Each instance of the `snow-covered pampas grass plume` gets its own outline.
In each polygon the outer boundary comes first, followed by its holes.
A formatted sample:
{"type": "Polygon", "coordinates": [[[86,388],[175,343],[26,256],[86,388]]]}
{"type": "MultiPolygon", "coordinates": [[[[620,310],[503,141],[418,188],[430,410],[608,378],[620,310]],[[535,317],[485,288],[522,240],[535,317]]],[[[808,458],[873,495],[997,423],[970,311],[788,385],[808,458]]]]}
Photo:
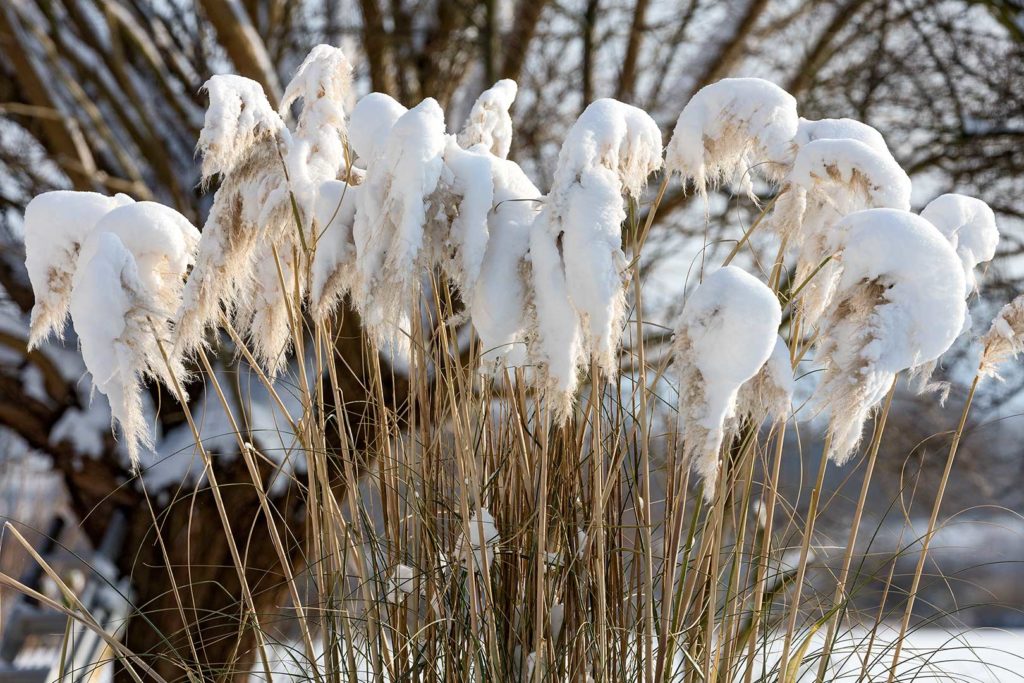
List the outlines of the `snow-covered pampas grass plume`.
{"type": "Polygon", "coordinates": [[[270,105],[260,84],[253,80],[235,75],[218,75],[211,77],[201,88],[208,93],[210,101],[197,146],[202,158],[202,176],[205,183],[218,174],[227,175],[248,159],[253,148],[260,143],[273,139],[285,129],[283,121],[270,105]]]}
{"type": "Polygon", "coordinates": [[[994,213],[990,207],[982,200],[963,195],[950,193],[941,195],[929,203],[921,212],[921,216],[931,222],[950,242],[962,262],[965,275],[966,295],[970,294],[976,290],[978,285],[975,271],[978,265],[989,261],[994,257],[1000,238],[994,213]]]}
{"type": "Polygon", "coordinates": [[[761,420],[766,416],[771,420],[777,422],[785,421],[789,417],[794,386],[794,379],[789,348],[782,337],[777,337],[771,355],[758,372],[740,388],[737,396],[735,416],[736,427],[738,432],[739,423],[746,419],[761,420]]]}
{"type": "Polygon", "coordinates": [[[273,377],[283,367],[292,338],[292,321],[306,295],[308,259],[307,249],[316,241],[312,219],[321,183],[335,180],[346,171],[346,117],[344,106],[351,85],[352,67],[341,50],[327,45],[318,45],[310,52],[287,87],[281,106],[282,115],[297,101],[303,103],[294,132],[284,139],[287,178],[280,174],[260,199],[261,212],[260,233],[254,254],[251,284],[238,299],[235,321],[251,342],[254,355],[273,377]],[[297,214],[292,205],[293,198],[298,209],[297,214]]]}
{"type": "Polygon", "coordinates": [[[365,148],[363,140],[359,144],[372,156],[367,165],[367,173],[358,195],[353,231],[358,279],[354,300],[368,330],[379,344],[401,342],[399,321],[410,313],[416,304],[423,267],[421,253],[425,248],[425,228],[438,212],[445,209],[432,200],[444,166],[443,156],[446,145],[444,114],[436,100],[429,97],[395,121],[384,143],[365,148]]]}
{"type": "Polygon", "coordinates": [[[37,195],[26,207],[24,219],[24,237],[27,269],[35,300],[31,313],[29,341],[29,349],[35,348],[53,333],[62,334],[67,319],[73,278],[82,244],[101,218],[115,208],[132,203],[132,198],[122,194],[111,197],[91,192],[55,191],[37,195]]]}
{"type": "Polygon", "coordinates": [[[802,291],[800,307],[806,321],[815,321],[823,313],[834,292],[840,268],[835,260],[829,261],[815,274],[822,261],[842,246],[842,231],[836,227],[843,217],[855,211],[872,208],[910,209],[911,180],[888,152],[854,139],[821,138],[808,142],[800,147],[771,217],[771,225],[781,235],[787,238],[789,247],[799,251],[795,281],[806,284],[802,291]]]}
{"type": "Polygon", "coordinates": [[[845,236],[840,275],[833,304],[824,323],[817,358],[824,367],[823,378],[815,393],[820,404],[831,410],[829,433],[831,438],[830,457],[838,464],[844,464],[860,442],[864,422],[875,405],[884,397],[897,373],[936,359],[944,353],[960,333],[966,312],[963,294],[964,278],[960,261],[948,242],[928,221],[909,212],[891,209],[871,209],[852,213],[836,226],[845,236]]]}
{"type": "Polygon", "coordinates": [[[517,93],[517,83],[510,79],[504,79],[499,81],[480,95],[475,102],[461,132],[458,136],[458,144],[466,150],[481,143],[492,155],[503,159],[507,157],[511,146],[512,132],[512,122],[509,112],[517,93]]]}
{"type": "Polygon", "coordinates": [[[487,217],[487,242],[476,283],[469,304],[472,324],[481,340],[481,364],[486,370],[499,360],[510,367],[522,364],[525,360],[525,337],[532,289],[526,260],[530,245],[531,227],[538,214],[540,192],[516,163],[501,159],[492,159],[493,207],[487,217]]]}
{"type": "Polygon", "coordinates": [[[313,48],[298,69],[285,91],[279,110],[284,115],[295,102],[302,100],[302,107],[288,154],[287,162],[293,189],[304,210],[310,211],[320,182],[335,179],[345,165],[345,147],[347,139],[345,104],[352,85],[352,66],[340,48],[322,44],[313,48]]]}
{"type": "MultiPolygon", "coordinates": [[[[552,187],[545,205],[546,219],[542,224],[559,248],[568,297],[579,318],[585,356],[574,360],[577,365],[593,360],[607,377],[617,373],[617,352],[624,312],[624,281],[627,264],[621,241],[622,226],[627,217],[624,205],[624,195],[637,199],[646,185],[648,177],[662,166],[661,133],[652,118],[640,109],[611,99],[600,99],[589,105],[572,127],[561,149],[552,187]]],[[[538,319],[540,340],[547,347],[545,317],[538,319]]],[[[554,371],[560,375],[576,369],[558,368],[554,371]]],[[[536,286],[538,298],[543,296],[540,286],[536,286]]]]}
{"type": "Polygon", "coordinates": [[[317,231],[315,253],[312,265],[310,301],[314,319],[321,321],[326,320],[345,296],[350,292],[355,282],[355,249],[352,233],[358,194],[361,188],[342,181],[331,180],[321,183],[314,209],[314,225],[317,231]]]}
{"type": "Polygon", "coordinates": [[[101,219],[83,245],[70,299],[71,318],[80,341],[83,358],[93,380],[93,386],[109,399],[113,419],[120,425],[133,468],[138,469],[140,448],[151,448],[153,443],[142,412],[142,383],[146,377],[160,379],[175,393],[187,375],[179,355],[170,355],[170,320],[179,297],[186,269],[191,265],[199,236],[198,230],[173,209],[151,202],[140,202],[115,209],[101,219]]]}
{"type": "Polygon", "coordinates": [[[684,463],[689,463],[704,480],[704,498],[711,499],[715,491],[719,469],[719,454],[723,441],[726,424],[736,413],[738,392],[767,362],[776,348],[781,314],[779,303],[773,291],[756,278],[737,267],[727,266],[711,274],[689,296],[676,327],[672,350],[674,371],[678,382],[679,401],[678,407],[684,442],[683,451],[684,463]]]}
{"type": "Polygon", "coordinates": [[[198,147],[203,156],[203,179],[208,182],[216,173],[223,176],[204,227],[195,266],[186,285],[176,319],[177,348],[188,353],[203,345],[205,332],[215,325],[223,309],[232,312],[239,297],[251,280],[252,258],[261,230],[266,230],[268,221],[279,223],[290,218],[279,210],[267,212],[265,206],[280,204],[285,184],[278,143],[289,136],[282,120],[271,107],[259,83],[237,76],[214,76],[204,86],[211,97],[198,147]]]}
{"type": "Polygon", "coordinates": [[[1020,295],[1004,306],[993,320],[989,329],[981,339],[983,351],[981,356],[979,374],[983,377],[999,377],[998,370],[999,365],[1024,351],[1024,295],[1020,295]]]}
{"type": "Polygon", "coordinates": [[[755,170],[770,181],[778,181],[793,157],[793,140],[798,128],[796,100],[786,91],[767,81],[755,78],[730,78],[718,81],[699,90],[681,112],[666,152],[666,168],[671,173],[678,172],[685,179],[692,179],[698,191],[705,195],[709,185],[715,185],[723,181],[736,183],[741,191],[749,195],[753,192],[750,171],[755,170]]]}

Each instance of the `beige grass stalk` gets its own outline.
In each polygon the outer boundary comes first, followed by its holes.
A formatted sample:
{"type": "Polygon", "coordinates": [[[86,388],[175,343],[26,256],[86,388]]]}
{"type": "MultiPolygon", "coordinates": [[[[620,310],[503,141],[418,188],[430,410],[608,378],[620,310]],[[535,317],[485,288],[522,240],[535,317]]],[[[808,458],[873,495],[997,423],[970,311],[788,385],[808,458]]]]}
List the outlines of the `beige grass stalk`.
{"type": "Polygon", "coordinates": [[[899,635],[895,643],[892,661],[888,674],[888,683],[894,683],[903,643],[906,636],[931,542],[933,538],[942,502],[976,390],[981,378],[980,370],[975,376],[970,387],[947,457],[943,472],[932,508],[927,530],[922,540],[922,547],[916,567],[901,624],[899,635]]]}
{"type": "Polygon", "coordinates": [[[790,652],[800,610],[800,606],[803,584],[805,579],[810,545],[814,531],[821,491],[827,466],[830,447],[830,436],[826,434],[819,463],[817,477],[811,493],[801,547],[794,587],[783,644],[782,652],[779,662],[779,669],[780,675],[788,669],[790,652]]]}
{"type": "Polygon", "coordinates": [[[846,586],[866,502],[867,495],[872,478],[883,433],[896,389],[896,380],[894,379],[878,418],[867,456],[866,468],[853,517],[841,568],[837,580],[836,588],[832,603],[834,608],[832,615],[828,620],[825,639],[818,669],[818,680],[823,680],[827,671],[833,638],[842,618],[846,600],[846,586]]]}

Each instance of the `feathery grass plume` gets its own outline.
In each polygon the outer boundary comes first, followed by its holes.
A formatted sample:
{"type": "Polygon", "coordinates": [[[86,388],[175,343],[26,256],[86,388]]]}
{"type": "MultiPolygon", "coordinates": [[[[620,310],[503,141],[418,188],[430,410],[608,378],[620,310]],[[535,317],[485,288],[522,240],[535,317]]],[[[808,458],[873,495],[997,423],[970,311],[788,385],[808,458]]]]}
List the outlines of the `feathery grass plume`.
{"type": "Polygon", "coordinates": [[[366,176],[358,195],[353,231],[358,279],[354,299],[369,333],[380,344],[402,345],[400,321],[412,312],[418,300],[425,256],[429,256],[431,245],[426,243],[425,232],[428,223],[445,210],[434,197],[444,164],[443,155],[446,145],[444,115],[436,100],[428,98],[395,120],[384,143],[371,146],[366,176]]]}
{"type": "Polygon", "coordinates": [[[735,415],[732,421],[734,426],[729,430],[731,434],[738,434],[740,425],[745,420],[751,419],[759,422],[766,416],[774,422],[784,422],[790,413],[794,382],[790,351],[785,341],[781,336],[776,338],[775,345],[769,358],[755,375],[741,386],[737,395],[735,415]]]}
{"type": "Polygon", "coordinates": [[[345,103],[351,90],[352,78],[352,66],[341,49],[322,44],[313,48],[298,69],[286,88],[279,110],[283,116],[296,101],[302,100],[302,107],[288,152],[287,163],[292,187],[301,206],[307,213],[311,212],[319,183],[328,180],[334,180],[345,167],[345,149],[347,138],[345,103]]]}
{"type": "Polygon", "coordinates": [[[75,273],[70,303],[72,322],[80,340],[83,358],[95,388],[108,397],[113,418],[121,427],[133,469],[138,470],[140,448],[152,448],[152,439],[143,415],[142,385],[147,377],[158,379],[172,389],[186,379],[186,372],[179,355],[165,356],[170,348],[170,319],[179,300],[186,270],[191,265],[200,236],[198,230],[173,209],[151,202],[138,202],[115,209],[100,220],[82,247],[79,266],[75,273]]]}
{"type": "Polygon", "coordinates": [[[295,129],[286,139],[287,178],[282,178],[261,200],[261,230],[255,252],[251,285],[238,300],[235,322],[251,341],[254,355],[273,377],[284,365],[292,337],[289,311],[297,315],[298,305],[306,296],[308,257],[306,250],[317,241],[311,221],[320,184],[343,175],[347,167],[345,154],[347,138],[344,103],[351,85],[351,66],[341,50],[327,45],[319,45],[310,52],[286,88],[281,107],[282,114],[297,101],[303,102],[295,129]],[[299,211],[297,218],[292,203],[293,198],[299,211]]]}
{"type": "Polygon", "coordinates": [[[444,153],[444,164],[438,188],[438,200],[443,208],[430,223],[432,233],[428,240],[432,253],[432,258],[458,287],[464,301],[470,300],[480,274],[489,237],[489,215],[494,203],[495,186],[494,173],[494,162],[503,161],[481,146],[464,150],[457,142],[455,136],[448,136],[444,153]]]}
{"type": "Polygon", "coordinates": [[[350,292],[356,281],[355,262],[355,248],[352,233],[358,194],[361,188],[357,185],[350,185],[344,181],[328,180],[320,184],[314,211],[314,224],[317,230],[315,252],[312,265],[310,301],[313,317],[319,321],[326,320],[345,296],[350,292]]]}
{"type": "Polygon", "coordinates": [[[910,209],[911,180],[887,150],[883,152],[858,140],[823,138],[810,141],[801,147],[786,178],[771,218],[772,227],[799,253],[795,277],[797,283],[805,283],[800,299],[801,310],[806,320],[813,322],[822,315],[833,294],[841,268],[834,258],[821,267],[821,262],[840,248],[843,234],[836,227],[844,216],[855,211],[872,208],[910,209]]]}
{"type": "Polygon", "coordinates": [[[793,140],[798,128],[798,117],[795,98],[771,82],[756,78],[728,78],[706,86],[697,92],[681,112],[666,152],[666,169],[671,173],[678,172],[685,180],[692,179],[699,193],[705,196],[709,185],[714,186],[723,181],[735,183],[742,192],[752,197],[753,189],[750,172],[756,169],[760,175],[773,182],[778,181],[791,161],[793,153],[793,140]]]}
{"type": "MultiPolygon", "coordinates": [[[[627,262],[621,247],[621,229],[626,218],[624,195],[637,199],[645,187],[649,175],[661,167],[661,134],[655,122],[642,110],[611,99],[600,99],[589,105],[570,130],[562,146],[552,186],[535,229],[547,232],[542,248],[552,255],[552,245],[557,251],[566,293],[582,336],[582,345],[572,347],[579,352],[569,358],[563,350],[567,322],[553,319],[545,310],[547,297],[554,296],[561,285],[551,286],[551,276],[535,266],[535,303],[537,310],[537,339],[549,373],[566,390],[574,384],[566,380],[592,359],[607,377],[617,374],[617,352],[625,308],[623,287],[627,262]]],[[[551,309],[566,308],[561,301],[551,309]]]]}
{"type": "MultiPolygon", "coordinates": [[[[964,296],[968,297],[978,289],[976,268],[981,263],[990,261],[994,256],[1000,237],[996,224],[994,213],[986,203],[974,198],[958,194],[943,194],[932,201],[919,214],[934,225],[950,242],[960,259],[964,270],[966,291],[964,296]]],[[[950,388],[949,382],[932,382],[937,361],[930,361],[914,368],[910,373],[917,393],[938,392],[940,403],[946,402],[950,388]]],[[[970,330],[972,323],[969,309],[965,317],[963,331],[970,330]]]]}
{"type": "Polygon", "coordinates": [[[517,93],[517,83],[510,79],[502,79],[481,94],[475,102],[461,132],[458,136],[458,143],[464,150],[481,144],[493,155],[503,159],[507,158],[510,149],[512,136],[512,123],[509,111],[517,93]]]}
{"type": "Polygon", "coordinates": [[[882,208],[851,213],[835,227],[844,237],[842,268],[834,300],[823,327],[817,357],[825,369],[815,395],[820,405],[830,409],[830,457],[839,465],[844,464],[860,442],[863,425],[874,406],[884,397],[898,372],[939,358],[960,334],[966,310],[963,294],[964,276],[960,261],[948,242],[928,221],[909,212],[882,208]]]}
{"type": "Polygon", "coordinates": [[[999,365],[1024,351],[1024,295],[1020,295],[1003,307],[993,320],[989,329],[981,338],[983,348],[978,373],[983,377],[992,377],[999,378],[998,369],[999,365]]]}
{"type": "Polygon", "coordinates": [[[528,259],[532,225],[538,214],[540,192],[516,163],[502,159],[492,158],[493,206],[487,217],[487,242],[477,279],[469,301],[469,307],[472,324],[481,341],[481,368],[485,370],[523,365],[527,360],[526,331],[534,325],[535,313],[532,309],[533,291],[528,259]]]}
{"type": "Polygon", "coordinates": [[[123,193],[110,197],[91,192],[53,191],[37,195],[26,207],[24,219],[24,237],[27,269],[35,300],[31,313],[29,343],[30,350],[38,346],[54,333],[61,337],[68,315],[72,281],[82,244],[102,217],[114,209],[134,202],[123,193]]]}
{"type": "Polygon", "coordinates": [[[222,308],[232,313],[237,299],[251,281],[252,258],[263,223],[263,208],[270,194],[281,191],[284,181],[278,144],[289,136],[282,120],[270,105],[260,85],[253,80],[231,75],[217,75],[203,84],[211,99],[197,148],[203,155],[202,175],[205,184],[218,174],[223,177],[203,230],[195,266],[186,284],[176,320],[177,347],[188,353],[203,345],[205,332],[215,326],[222,308]]]}
{"type": "Polygon", "coordinates": [[[349,143],[357,157],[357,161],[366,166],[375,160],[384,153],[389,133],[399,118],[409,110],[385,93],[372,92],[360,99],[352,110],[349,119],[349,143]]]}
{"type": "Polygon", "coordinates": [[[688,298],[676,327],[672,350],[674,372],[678,382],[678,407],[684,442],[683,459],[704,480],[704,497],[709,500],[714,496],[719,471],[719,452],[723,442],[726,424],[736,413],[738,392],[768,361],[776,348],[781,315],[779,302],[772,290],[753,276],[734,266],[727,266],[707,276],[688,298]]]}
{"type": "Polygon", "coordinates": [[[921,212],[921,216],[933,224],[950,242],[962,262],[965,275],[966,296],[972,294],[978,287],[977,277],[975,272],[978,265],[989,261],[994,257],[1000,238],[994,212],[984,201],[964,195],[951,193],[941,195],[929,203],[921,212]]]}

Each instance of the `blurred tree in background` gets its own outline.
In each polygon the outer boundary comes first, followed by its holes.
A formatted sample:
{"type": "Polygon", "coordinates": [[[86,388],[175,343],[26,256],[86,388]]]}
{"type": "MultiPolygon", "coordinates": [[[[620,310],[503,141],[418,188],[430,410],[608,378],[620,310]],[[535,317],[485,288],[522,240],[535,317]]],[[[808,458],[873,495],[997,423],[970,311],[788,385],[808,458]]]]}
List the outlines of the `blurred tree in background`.
{"type": "MultiPolygon", "coordinates": [[[[19,217],[31,196],[57,187],[125,194],[168,203],[201,226],[211,195],[200,190],[194,148],[206,109],[202,83],[214,73],[235,72],[259,81],[275,105],[288,78],[312,46],[324,42],[342,46],[356,64],[357,90],[388,92],[408,107],[430,95],[449,112],[449,129],[457,129],[477,94],[499,77],[519,81],[512,155],[545,189],[564,133],[589,100],[616,97],[646,109],[667,129],[697,88],[729,75],[755,75],[773,80],[795,95],[806,118],[851,116],[879,128],[915,183],[915,207],[952,188],[983,198],[997,211],[1004,236],[999,257],[986,276],[985,295],[1002,302],[1019,276],[1024,220],[1024,8],[1018,0],[671,0],[433,0],[6,0],[0,8],[0,423],[7,428],[9,451],[43,453],[64,480],[74,512],[95,542],[114,509],[127,510],[131,522],[119,568],[134,577],[137,605],[150,624],[135,619],[125,633],[129,649],[151,655],[184,645],[188,630],[203,647],[198,659],[214,667],[246,658],[251,637],[238,648],[240,587],[225,538],[205,487],[144,491],[116,458],[84,453],[74,439],[53,430],[68,410],[87,410],[87,398],[61,368],[60,349],[48,347],[26,354],[27,313],[33,301],[23,263],[19,217]],[[172,592],[172,579],[191,588],[185,596],[172,592]],[[25,381],[27,367],[42,381],[25,381]]],[[[270,608],[281,603],[282,567],[265,538],[269,522],[293,539],[293,565],[302,566],[304,505],[298,484],[274,494],[279,519],[266,520],[241,458],[215,460],[231,516],[253,524],[236,528],[238,545],[246,551],[256,604],[270,608]]],[[[682,188],[673,185],[658,215],[660,248],[646,249],[666,263],[648,266],[678,286],[701,243],[711,251],[740,236],[754,208],[746,199],[712,198],[709,223],[682,188]]],[[[365,397],[362,373],[369,363],[356,316],[348,314],[338,338],[338,366],[349,424],[358,426],[368,410],[405,411],[402,377],[396,372],[384,407],[365,397]]],[[[152,388],[164,434],[185,421],[179,405],[152,388]]],[[[100,450],[112,453],[117,446],[109,435],[100,450]]],[[[172,663],[155,667],[173,679],[172,663]]],[[[356,429],[356,445],[373,450],[356,429]]]]}

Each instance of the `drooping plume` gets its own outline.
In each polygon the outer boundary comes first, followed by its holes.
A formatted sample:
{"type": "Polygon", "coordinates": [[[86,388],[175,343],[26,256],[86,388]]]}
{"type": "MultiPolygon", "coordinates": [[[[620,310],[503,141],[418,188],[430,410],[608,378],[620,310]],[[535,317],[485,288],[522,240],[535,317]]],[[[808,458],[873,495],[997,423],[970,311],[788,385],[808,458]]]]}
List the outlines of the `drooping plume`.
{"type": "Polygon", "coordinates": [[[704,195],[709,185],[727,182],[735,183],[739,190],[749,195],[753,193],[751,173],[755,172],[773,182],[781,178],[793,155],[793,140],[798,128],[798,117],[795,99],[781,88],[765,80],[754,78],[728,78],[704,87],[696,93],[680,114],[666,152],[666,169],[671,173],[678,173],[685,179],[692,179],[698,191],[704,195]]]}
{"type": "Polygon", "coordinates": [[[142,413],[142,384],[148,376],[164,382],[174,395],[176,385],[184,382],[186,373],[180,358],[173,350],[170,321],[180,297],[186,270],[192,263],[199,236],[198,230],[173,209],[151,202],[139,202],[114,209],[99,221],[83,246],[71,293],[70,306],[72,321],[81,345],[82,355],[95,387],[109,399],[113,419],[120,425],[133,468],[138,468],[139,448],[152,448],[152,439],[142,413]]]}
{"type": "Polygon", "coordinates": [[[507,157],[510,149],[512,136],[512,123],[509,111],[517,93],[517,83],[510,79],[502,79],[481,94],[476,101],[462,130],[458,136],[458,144],[465,150],[481,143],[492,155],[503,159],[507,157]]]}
{"type": "Polygon", "coordinates": [[[909,212],[890,209],[871,209],[850,214],[836,226],[845,237],[842,253],[842,270],[828,317],[823,326],[817,358],[825,368],[816,396],[821,405],[830,409],[830,455],[840,466],[848,459],[860,441],[864,422],[875,405],[883,398],[899,372],[932,361],[944,353],[960,333],[966,310],[963,294],[964,278],[961,263],[950,245],[929,222],[909,212]]]}
{"type": "Polygon", "coordinates": [[[612,377],[617,371],[616,357],[624,312],[623,286],[627,263],[621,244],[621,233],[626,217],[624,197],[638,199],[650,174],[661,167],[661,134],[656,124],[644,111],[611,99],[601,99],[588,106],[569,132],[560,152],[552,188],[533,230],[546,232],[531,239],[539,353],[557,390],[572,392],[578,370],[592,359],[603,373],[612,377]],[[561,279],[580,332],[570,331],[571,322],[564,319],[566,304],[560,300],[561,279]],[[581,344],[570,341],[579,337],[581,344]]]}
{"type": "Polygon", "coordinates": [[[526,332],[532,283],[528,277],[527,255],[530,247],[531,227],[538,214],[541,193],[516,163],[495,158],[492,163],[493,207],[487,217],[488,240],[470,303],[471,322],[481,340],[482,362],[485,368],[500,360],[509,368],[526,362],[526,332]]]}
{"type": "Polygon", "coordinates": [[[813,322],[821,316],[832,297],[840,268],[835,258],[821,263],[841,247],[844,236],[838,226],[842,218],[852,212],[872,208],[891,208],[905,210],[910,208],[911,180],[889,153],[854,139],[821,138],[804,144],[800,149],[787,176],[771,218],[772,226],[798,254],[795,282],[803,286],[800,303],[805,320],[813,322]]]}
{"type": "Polygon", "coordinates": [[[931,222],[950,242],[962,263],[965,275],[966,294],[969,295],[977,289],[976,269],[979,264],[988,262],[994,257],[1000,238],[993,211],[984,201],[960,194],[943,194],[932,201],[922,210],[921,216],[931,222]]]}
{"type": "Polygon", "coordinates": [[[396,120],[387,135],[386,142],[366,148],[366,140],[361,140],[362,151],[372,156],[368,161],[366,176],[359,193],[353,230],[358,278],[354,299],[368,330],[379,344],[401,343],[400,328],[402,319],[409,316],[417,302],[424,265],[420,255],[426,245],[425,237],[428,221],[444,218],[444,209],[434,196],[444,165],[443,155],[446,145],[444,115],[436,101],[428,98],[396,120]]]}
{"type": "Polygon", "coordinates": [[[342,181],[326,181],[320,185],[314,212],[314,225],[317,231],[315,256],[312,265],[311,290],[310,297],[312,313],[317,320],[325,320],[352,289],[356,281],[355,262],[355,248],[352,233],[358,194],[361,188],[357,185],[350,185],[342,181]]]}
{"type": "Polygon", "coordinates": [[[691,463],[704,482],[704,496],[710,500],[714,494],[719,471],[719,456],[727,421],[736,415],[738,392],[767,362],[777,347],[781,310],[778,300],[772,290],[753,276],[734,266],[727,266],[711,274],[689,296],[676,327],[672,350],[674,371],[678,381],[680,425],[683,431],[685,463],[691,463]]]}
{"type": "Polygon", "coordinates": [[[198,147],[203,157],[203,180],[208,183],[218,173],[222,178],[202,233],[196,264],[187,282],[176,320],[179,349],[189,353],[203,345],[206,332],[217,324],[222,308],[230,314],[252,280],[252,260],[261,230],[279,231],[289,215],[277,209],[286,193],[280,147],[289,136],[282,120],[270,105],[259,83],[240,76],[213,76],[203,87],[211,97],[198,147]]]}
{"type": "Polygon", "coordinates": [[[268,229],[262,230],[255,252],[252,285],[239,300],[236,315],[237,324],[250,340],[255,356],[272,376],[282,367],[292,339],[292,320],[297,317],[306,293],[309,252],[317,237],[313,231],[313,214],[320,184],[334,180],[350,171],[346,156],[347,133],[344,106],[351,84],[351,66],[341,50],[327,45],[319,45],[311,51],[286,88],[281,107],[282,114],[298,100],[303,104],[294,131],[287,141],[287,182],[267,198],[263,212],[272,217],[268,229]]]}
{"type": "Polygon", "coordinates": [[[1020,295],[1003,307],[993,320],[989,330],[981,339],[983,350],[979,367],[979,374],[983,377],[999,377],[998,366],[1024,351],[1024,295],[1020,295]]]}
{"type": "Polygon", "coordinates": [[[110,197],[90,192],[54,191],[37,195],[26,207],[24,222],[26,265],[35,298],[30,324],[29,349],[36,347],[52,334],[62,335],[68,314],[72,282],[82,244],[100,219],[113,209],[134,202],[131,198],[122,194],[110,197]]]}

